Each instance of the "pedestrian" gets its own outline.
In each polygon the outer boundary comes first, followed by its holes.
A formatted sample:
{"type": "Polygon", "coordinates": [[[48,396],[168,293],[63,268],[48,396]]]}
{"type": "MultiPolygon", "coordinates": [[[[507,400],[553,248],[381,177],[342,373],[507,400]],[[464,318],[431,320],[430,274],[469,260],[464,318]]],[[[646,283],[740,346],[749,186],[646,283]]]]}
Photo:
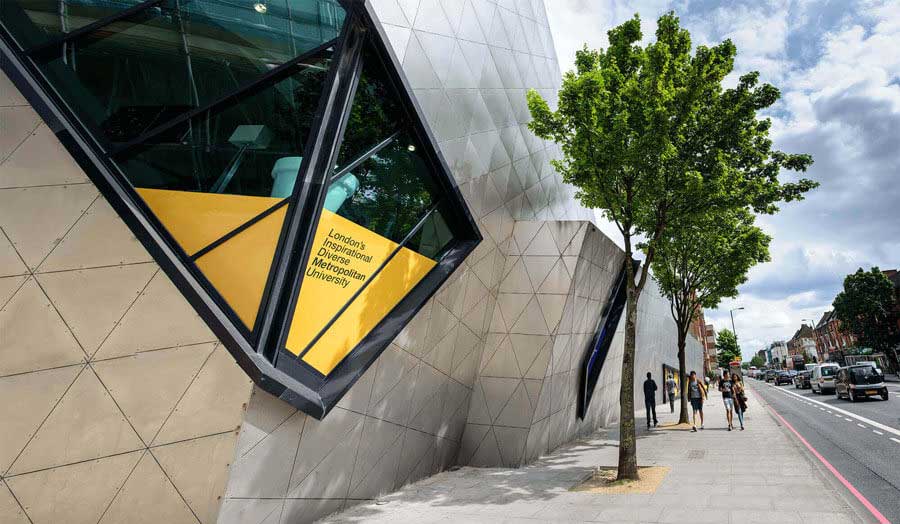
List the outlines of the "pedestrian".
{"type": "Polygon", "coordinates": [[[744,429],[744,414],[747,408],[746,401],[745,390],[740,375],[735,373],[732,374],[734,395],[734,410],[737,416],[742,432],[744,429]]]}
{"type": "Polygon", "coordinates": [[[674,413],[674,403],[677,385],[674,379],[674,375],[669,375],[669,378],[665,381],[666,391],[667,395],[670,406],[670,413],[674,413]]]}
{"type": "Polygon", "coordinates": [[[700,419],[700,430],[704,429],[703,412],[703,404],[707,394],[707,390],[703,383],[699,381],[695,371],[691,371],[689,377],[688,390],[688,394],[692,409],[692,432],[697,432],[697,427],[696,422],[698,414],[700,419]]]}
{"type": "Polygon", "coordinates": [[[655,399],[655,394],[658,388],[656,383],[651,377],[651,372],[646,373],[647,378],[643,384],[643,388],[645,401],[645,405],[647,420],[647,426],[649,430],[651,426],[651,413],[654,428],[658,423],[655,407],[656,404],[655,399]]]}
{"type": "Polygon", "coordinates": [[[726,411],[726,416],[728,424],[728,431],[733,431],[734,390],[734,385],[731,379],[730,372],[726,370],[723,373],[721,378],[719,381],[719,391],[721,392],[726,411]]]}

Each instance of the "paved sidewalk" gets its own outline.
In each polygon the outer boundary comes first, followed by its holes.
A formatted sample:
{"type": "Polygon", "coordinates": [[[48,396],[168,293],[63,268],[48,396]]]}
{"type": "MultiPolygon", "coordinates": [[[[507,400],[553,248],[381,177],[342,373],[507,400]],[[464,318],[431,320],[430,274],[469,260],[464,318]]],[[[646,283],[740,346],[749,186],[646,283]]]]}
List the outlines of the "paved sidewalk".
{"type": "MultiPolygon", "coordinates": [[[[589,475],[594,466],[616,466],[617,444],[614,431],[569,445],[527,467],[518,469],[493,469],[465,468],[440,474],[411,485],[376,502],[356,506],[330,517],[326,522],[487,522],[494,524],[509,522],[679,522],[728,524],[750,522],[772,524],[805,522],[826,523],[867,522],[868,516],[861,512],[847,494],[770,414],[751,390],[745,431],[727,432],[722,401],[716,392],[706,404],[706,430],[701,432],[656,429],[649,432],[643,429],[644,418],[636,420],[639,427],[638,456],[640,465],[658,465],[672,467],[655,494],[604,495],[569,491],[571,487],[589,475]]],[[[675,422],[677,415],[669,415],[667,406],[659,406],[660,423],[675,422]]]]}

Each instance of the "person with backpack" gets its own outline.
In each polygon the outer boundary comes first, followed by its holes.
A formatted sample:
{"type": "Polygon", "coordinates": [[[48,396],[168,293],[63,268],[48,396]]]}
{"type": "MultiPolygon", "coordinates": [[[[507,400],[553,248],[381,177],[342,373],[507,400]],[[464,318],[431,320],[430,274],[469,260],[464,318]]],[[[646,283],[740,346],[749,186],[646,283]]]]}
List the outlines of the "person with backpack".
{"type": "Polygon", "coordinates": [[[666,388],[666,392],[670,406],[670,413],[674,413],[674,404],[677,387],[676,381],[674,379],[674,375],[670,375],[665,384],[666,388]]]}
{"type": "Polygon", "coordinates": [[[690,371],[688,386],[687,390],[692,409],[692,432],[697,432],[697,427],[696,423],[698,415],[700,419],[700,430],[704,429],[703,412],[703,404],[707,394],[707,390],[703,382],[699,381],[695,371],[690,371]]]}

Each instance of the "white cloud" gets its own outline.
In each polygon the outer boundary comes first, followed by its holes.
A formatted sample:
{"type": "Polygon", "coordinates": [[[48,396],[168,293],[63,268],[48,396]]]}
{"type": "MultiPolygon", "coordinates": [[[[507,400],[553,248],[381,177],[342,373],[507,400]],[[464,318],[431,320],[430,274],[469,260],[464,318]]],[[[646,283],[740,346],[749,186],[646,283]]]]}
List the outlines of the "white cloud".
{"type": "MultiPolygon", "coordinates": [[[[718,310],[706,313],[717,329],[731,327],[729,309],[740,306],[747,308],[736,313],[735,324],[747,357],[772,340],[789,338],[805,318],[817,319],[829,306],[845,275],[862,266],[878,265],[884,269],[900,266],[900,88],[900,9],[896,0],[779,0],[731,2],[702,0],[621,2],[617,1],[548,0],[547,8],[563,71],[571,67],[575,51],[585,43],[594,48],[606,46],[606,31],[640,12],[646,40],[651,40],[657,16],[673,8],[697,44],[713,44],[730,37],[738,47],[735,77],[750,70],[760,70],[762,79],[779,87],[784,95],[772,112],[774,146],[788,152],[813,154],[815,163],[807,175],[822,184],[802,202],[786,204],[778,215],[759,220],[766,231],[773,236],[772,262],[753,269],[738,299],[725,301],[718,310]]],[[[785,172],[785,179],[796,176],[785,172]]]]}

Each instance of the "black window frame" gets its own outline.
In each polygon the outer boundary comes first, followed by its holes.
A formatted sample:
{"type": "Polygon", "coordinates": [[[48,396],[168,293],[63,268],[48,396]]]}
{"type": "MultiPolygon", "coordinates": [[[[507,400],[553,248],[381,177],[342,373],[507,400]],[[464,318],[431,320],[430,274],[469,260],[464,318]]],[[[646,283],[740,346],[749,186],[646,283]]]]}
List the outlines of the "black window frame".
{"type": "MultiPolygon", "coordinates": [[[[0,66],[138,239],[256,385],[316,418],[322,420],[481,241],[480,233],[406,79],[384,31],[366,0],[337,0],[346,11],[344,25],[337,39],[327,43],[333,45],[332,64],[324,85],[293,195],[276,206],[287,205],[286,216],[254,328],[247,329],[224,299],[204,277],[194,262],[200,253],[186,254],[147,206],[111,158],[139,144],[135,141],[113,148],[101,142],[89,123],[83,122],[54,89],[37,65],[54,42],[22,49],[0,19],[0,66]],[[312,244],[362,68],[362,46],[373,46],[407,114],[408,130],[423,147],[423,154],[440,190],[438,208],[455,236],[434,267],[326,377],[283,349],[312,244]]],[[[293,61],[207,105],[222,105],[289,72],[297,63],[293,61]]],[[[159,4],[161,0],[146,2],[90,25],[91,30],[126,17],[140,17],[142,10],[159,4]]]]}

